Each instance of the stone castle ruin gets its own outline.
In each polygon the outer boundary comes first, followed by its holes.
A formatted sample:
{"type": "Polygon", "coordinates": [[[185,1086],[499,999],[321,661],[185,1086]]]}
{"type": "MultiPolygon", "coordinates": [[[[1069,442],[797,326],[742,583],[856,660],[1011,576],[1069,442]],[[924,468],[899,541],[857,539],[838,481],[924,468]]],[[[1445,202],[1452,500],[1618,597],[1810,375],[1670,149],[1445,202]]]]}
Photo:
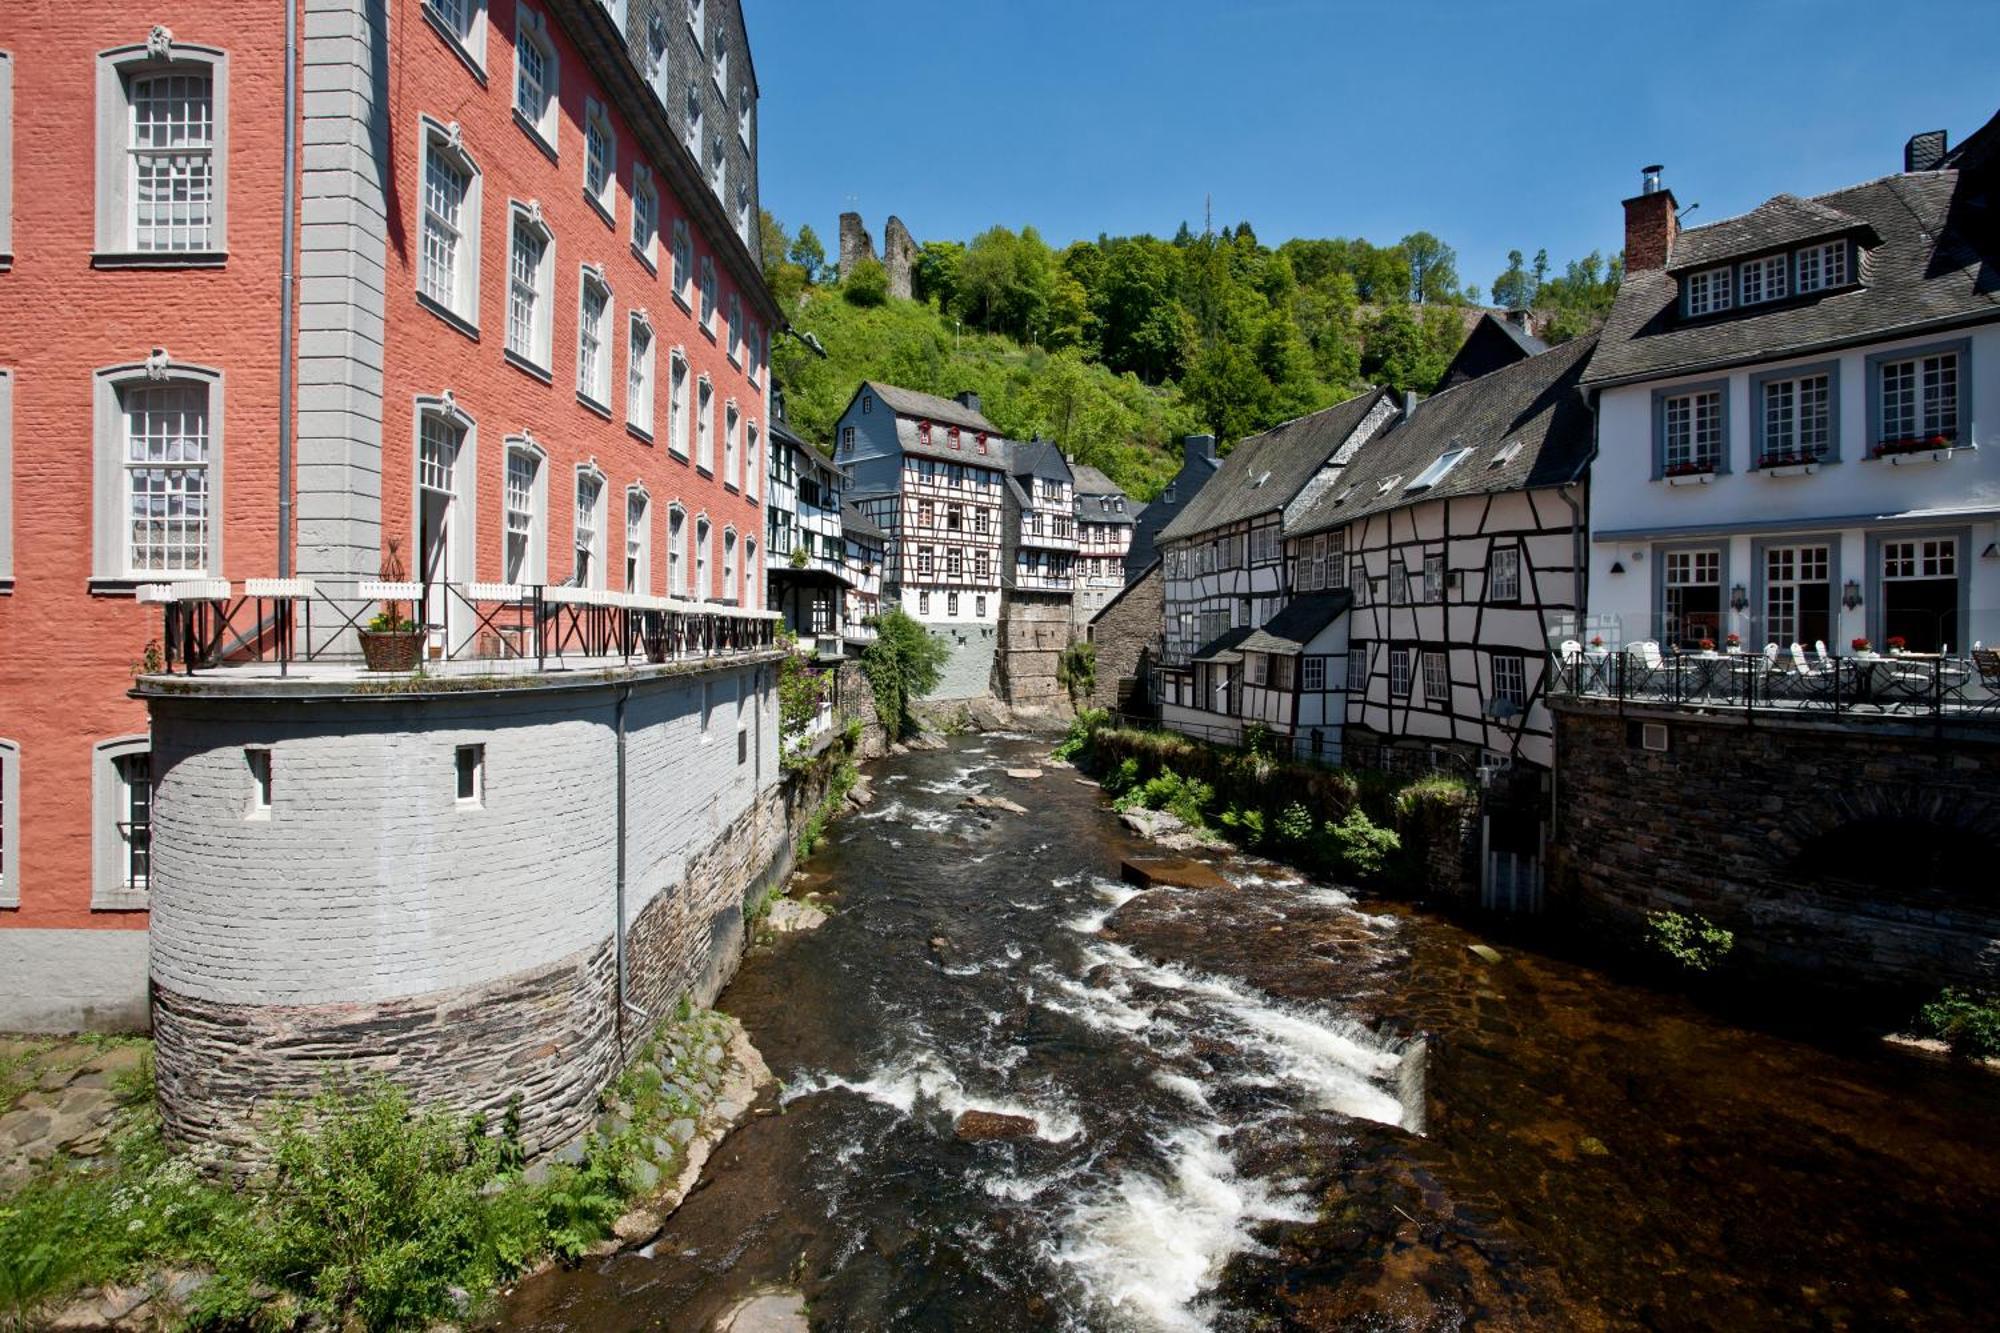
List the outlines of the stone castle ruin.
{"type": "MultiPolygon", "coordinates": [[[[912,275],[917,256],[917,245],[907,228],[898,217],[890,215],[885,226],[883,251],[880,258],[887,274],[889,296],[907,301],[913,296],[912,275]]],[[[842,214],[839,221],[838,276],[843,283],[862,260],[876,258],[872,236],[867,230],[859,213],[850,211],[842,214]]]]}

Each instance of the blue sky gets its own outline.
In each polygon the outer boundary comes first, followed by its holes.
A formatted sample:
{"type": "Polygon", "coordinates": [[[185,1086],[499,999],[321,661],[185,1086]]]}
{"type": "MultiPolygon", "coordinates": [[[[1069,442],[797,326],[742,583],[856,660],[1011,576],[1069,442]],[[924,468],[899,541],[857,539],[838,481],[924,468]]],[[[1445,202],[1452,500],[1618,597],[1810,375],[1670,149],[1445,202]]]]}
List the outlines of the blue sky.
{"type": "Polygon", "coordinates": [[[743,0],[760,84],[762,202],[792,230],[810,221],[832,252],[841,210],[858,208],[879,244],[887,215],[900,215],[918,239],[967,238],[991,224],[1035,225],[1051,243],[1199,224],[1209,194],[1217,227],[1247,219],[1267,244],[1293,236],[1363,236],[1382,244],[1423,227],[1457,248],[1462,279],[1489,288],[1509,249],[1547,247],[1555,267],[1594,248],[1613,254],[1622,245],[1621,199],[1637,191],[1640,165],[1660,161],[1691,226],[1737,214],[1779,191],[1810,194],[1899,170],[1902,142],[1916,131],[1947,127],[1955,143],[2000,109],[2000,0],[1637,4],[1384,3],[934,0],[743,0]]]}

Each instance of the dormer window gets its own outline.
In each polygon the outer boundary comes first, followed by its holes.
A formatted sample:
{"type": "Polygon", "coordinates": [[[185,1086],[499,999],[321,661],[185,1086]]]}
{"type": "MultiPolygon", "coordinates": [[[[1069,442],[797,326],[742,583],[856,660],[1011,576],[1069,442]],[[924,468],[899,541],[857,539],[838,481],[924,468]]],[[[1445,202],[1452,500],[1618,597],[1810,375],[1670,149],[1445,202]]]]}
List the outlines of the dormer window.
{"type": "Polygon", "coordinates": [[[920,421],[918,425],[919,443],[927,448],[931,443],[931,424],[927,421],[920,421]]]}
{"type": "Polygon", "coordinates": [[[948,444],[951,449],[956,450],[961,448],[960,430],[956,427],[950,427],[948,430],[948,444]]]}
{"type": "Polygon", "coordinates": [[[1846,241],[1841,240],[1804,248],[1797,252],[1797,291],[1804,293],[1846,285],[1848,279],[1848,246],[1846,241]]]}
{"type": "Polygon", "coordinates": [[[1744,262],[1740,269],[1740,305],[1751,305],[1780,299],[1788,294],[1788,255],[1780,254],[1744,262]]]}
{"type": "Polygon", "coordinates": [[[1731,305],[1731,269],[1727,265],[1690,274],[1685,280],[1683,287],[1685,313],[1691,317],[1715,313],[1729,309],[1731,305]]]}

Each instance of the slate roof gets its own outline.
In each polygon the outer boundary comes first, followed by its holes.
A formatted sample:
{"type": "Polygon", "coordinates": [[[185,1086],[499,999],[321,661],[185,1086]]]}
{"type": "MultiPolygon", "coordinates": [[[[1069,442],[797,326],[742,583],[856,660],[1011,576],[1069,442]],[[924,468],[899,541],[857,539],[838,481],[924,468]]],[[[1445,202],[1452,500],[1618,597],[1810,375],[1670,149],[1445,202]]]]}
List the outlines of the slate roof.
{"type": "Polygon", "coordinates": [[[1075,491],[1078,496],[1117,495],[1122,497],[1126,493],[1102,471],[1091,465],[1072,463],[1070,467],[1075,491]]]}
{"type": "Polygon", "coordinates": [[[843,533],[851,533],[880,542],[886,543],[886,532],[850,501],[842,506],[842,525],[843,533]]]}
{"type": "Polygon", "coordinates": [[[1229,629],[1193,654],[1190,661],[1240,660],[1239,647],[1257,631],[1251,626],[1240,626],[1229,629]]]}
{"type": "Polygon", "coordinates": [[[1133,525],[1142,506],[1132,503],[1123,491],[1100,470],[1089,465],[1070,463],[1077,515],[1080,521],[1114,525],[1133,525]],[[1102,502],[1108,499],[1119,499],[1125,501],[1122,509],[1106,508],[1102,502]]]}
{"type": "Polygon", "coordinates": [[[1015,476],[1035,476],[1063,480],[1071,480],[1071,470],[1059,447],[1052,442],[1041,440],[1025,442],[1010,442],[1008,449],[1008,469],[1015,476]]]}
{"type": "Polygon", "coordinates": [[[1298,653],[1352,604],[1351,592],[1342,590],[1296,596],[1265,624],[1239,643],[1240,650],[1291,655],[1298,653]]]}
{"type": "Polygon", "coordinates": [[[950,448],[948,429],[941,423],[934,423],[929,444],[923,443],[917,419],[898,415],[895,425],[899,446],[904,452],[934,459],[1004,472],[1008,469],[1011,450],[1017,446],[995,432],[989,435],[987,454],[978,453],[974,439],[962,425],[960,448],[950,448]]]}
{"type": "Polygon", "coordinates": [[[1362,448],[1334,485],[1288,527],[1287,535],[1324,531],[1375,513],[1435,499],[1556,485],[1576,479],[1589,458],[1594,436],[1592,412],[1577,390],[1598,341],[1587,336],[1456,386],[1420,402],[1414,414],[1397,421],[1362,448]],[[1413,494],[1404,487],[1448,449],[1462,446],[1474,450],[1433,486],[1413,494]],[[1504,464],[1492,465],[1505,446],[1518,441],[1521,447],[1504,464]],[[1386,493],[1379,493],[1382,480],[1399,479],[1386,493]]]}
{"type": "Polygon", "coordinates": [[[1001,430],[981,414],[949,398],[874,381],[865,381],[863,387],[869,389],[896,413],[1000,436],[1001,430]]]}
{"type": "MultiPolygon", "coordinates": [[[[2000,227],[1991,204],[1960,193],[1961,172],[1945,170],[1890,176],[1800,202],[1814,216],[1853,217],[1881,238],[1863,262],[1863,284],[1752,313],[1746,310],[1686,324],[1674,318],[1679,286],[1672,272],[1652,271],[1625,276],[1584,383],[1593,385],[1663,377],[1802,354],[1921,330],[2000,319],[2000,227]]],[[[1802,213],[1788,207],[1777,220],[1754,220],[1761,211],[1680,234],[1668,262],[1678,271],[1689,254],[1717,258],[1740,251],[1748,238],[1765,245],[1802,213]]]]}
{"type": "Polygon", "coordinates": [[[1677,274],[1735,258],[1859,230],[1872,230],[1864,218],[1816,199],[1805,199],[1783,192],[1745,214],[1681,233],[1674,242],[1667,269],[1677,274]]]}
{"type": "Polygon", "coordinates": [[[1505,315],[1498,315],[1488,312],[1481,322],[1489,322],[1496,326],[1524,352],[1531,356],[1547,350],[1549,345],[1505,315]]]}
{"type": "Polygon", "coordinates": [[[1209,530],[1284,508],[1351,435],[1388,390],[1374,388],[1346,401],[1240,440],[1215,473],[1157,536],[1160,543],[1188,538],[1209,530]]]}

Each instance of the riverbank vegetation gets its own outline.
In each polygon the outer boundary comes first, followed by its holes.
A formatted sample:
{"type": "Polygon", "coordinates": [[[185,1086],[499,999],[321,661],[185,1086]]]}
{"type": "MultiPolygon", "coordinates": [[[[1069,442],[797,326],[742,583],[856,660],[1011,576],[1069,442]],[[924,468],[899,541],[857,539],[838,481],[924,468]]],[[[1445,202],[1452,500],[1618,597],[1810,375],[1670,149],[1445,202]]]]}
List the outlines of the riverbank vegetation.
{"type": "Polygon", "coordinates": [[[1421,891],[1455,884],[1464,833],[1476,802],[1468,783],[1438,774],[1404,782],[1378,772],[1329,768],[1274,756],[1268,733],[1250,734],[1244,748],[1216,746],[1172,732],[1112,725],[1108,712],[1088,709],[1081,712],[1053,753],[1097,774],[1104,791],[1122,807],[1167,810],[1192,828],[1206,829],[1248,850],[1356,884],[1421,891]]]}
{"type": "Polygon", "coordinates": [[[951,648],[900,608],[892,608],[875,619],[876,638],[862,652],[862,670],[869,682],[879,720],[890,743],[905,738],[916,730],[911,703],[928,695],[939,683],[951,648]]]}
{"type": "MultiPolygon", "coordinates": [[[[775,379],[785,387],[789,422],[808,438],[826,442],[859,381],[872,378],[942,395],[974,390],[986,415],[1010,437],[1049,436],[1143,501],[1153,498],[1177,470],[1179,434],[1212,431],[1223,444],[1346,398],[1371,383],[1420,392],[1433,391],[1482,307],[1479,286],[1461,281],[1454,248],[1424,230],[1385,246],[1357,238],[1298,238],[1266,246],[1247,222],[1197,233],[1184,224],[1174,237],[1104,236],[1053,248],[1032,228],[991,227],[969,240],[925,241],[913,267],[913,300],[892,298],[880,263],[863,260],[843,284],[809,225],[791,237],[776,218],[762,215],[762,252],[766,278],[795,328],[814,333],[825,356],[790,338],[772,346],[775,379]]],[[[1578,336],[1600,325],[1620,284],[1620,261],[1594,253],[1557,270],[1542,251],[1529,262],[1516,251],[1492,285],[1494,303],[1536,311],[1536,326],[1553,342],[1578,336]]]]}
{"type": "Polygon", "coordinates": [[[1919,1011],[1920,1027],[1932,1036],[1944,1041],[1954,1054],[1969,1059],[2000,1059],[2000,997],[1954,988],[1948,988],[1919,1011]]]}
{"type": "Polygon", "coordinates": [[[215,1171],[215,1159],[169,1149],[154,1111],[150,1061],[119,1089],[123,1103],[114,1151],[102,1167],[58,1162],[0,1200],[0,1330],[42,1328],[65,1300],[88,1288],[115,1283],[147,1293],[148,1327],[231,1330],[416,1329],[472,1314],[503,1282],[547,1260],[575,1260],[605,1244],[628,1204],[676,1178],[705,1109],[721,1084],[729,1022],[683,1002],[600,1099],[602,1115],[565,1158],[523,1169],[518,1103],[495,1122],[415,1105],[388,1081],[328,1082],[317,1097],[279,1110],[260,1145],[265,1168],[234,1184],[215,1171]]]}

